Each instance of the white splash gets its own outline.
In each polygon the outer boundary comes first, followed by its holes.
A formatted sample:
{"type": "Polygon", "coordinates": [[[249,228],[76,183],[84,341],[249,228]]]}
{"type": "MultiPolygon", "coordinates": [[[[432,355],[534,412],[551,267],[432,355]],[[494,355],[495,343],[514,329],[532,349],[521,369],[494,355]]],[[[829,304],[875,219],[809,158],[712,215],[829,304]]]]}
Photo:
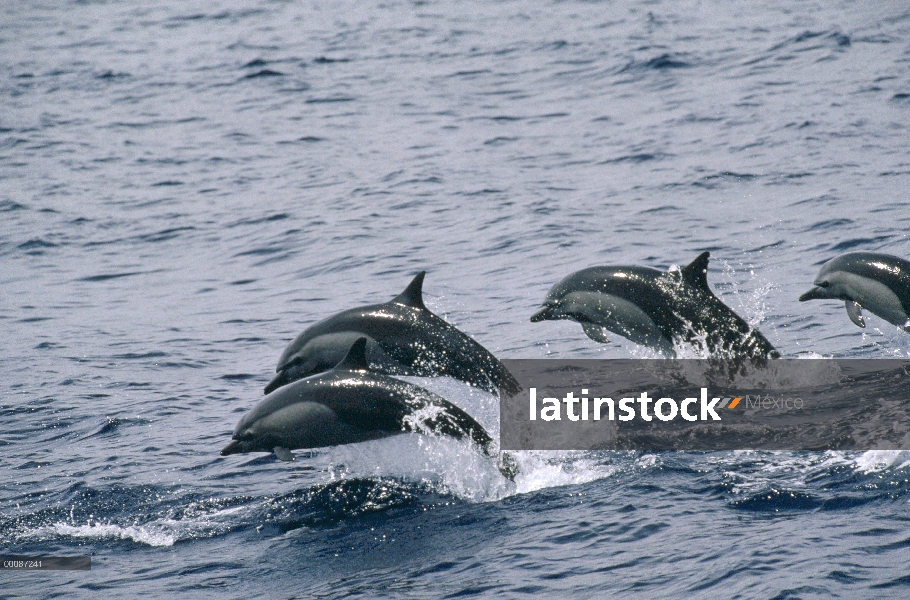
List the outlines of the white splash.
{"type": "Polygon", "coordinates": [[[866,474],[882,471],[888,469],[902,469],[910,466],[910,451],[898,450],[872,450],[865,452],[855,459],[855,464],[857,471],[866,474]]]}
{"type": "Polygon", "coordinates": [[[239,512],[249,510],[248,506],[239,506],[210,512],[193,502],[187,509],[183,518],[163,517],[146,523],[125,525],[91,521],[85,524],[58,522],[35,530],[32,534],[39,537],[48,534],[75,538],[128,540],[154,547],[168,547],[181,540],[214,537],[229,529],[234,517],[239,512]]]}
{"type": "Polygon", "coordinates": [[[180,538],[176,530],[178,523],[171,521],[132,526],[122,526],[114,524],[99,524],[73,525],[65,523],[56,523],[49,527],[43,528],[36,533],[52,533],[57,535],[78,538],[103,539],[115,539],[129,540],[155,547],[166,547],[171,546],[180,538]]]}

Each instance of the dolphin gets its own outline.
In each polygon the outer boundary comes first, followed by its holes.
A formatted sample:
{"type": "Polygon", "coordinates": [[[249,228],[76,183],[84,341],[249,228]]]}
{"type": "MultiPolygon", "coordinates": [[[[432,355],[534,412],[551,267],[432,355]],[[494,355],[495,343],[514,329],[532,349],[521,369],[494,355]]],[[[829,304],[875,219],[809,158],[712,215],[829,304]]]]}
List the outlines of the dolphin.
{"type": "Polygon", "coordinates": [[[567,319],[579,322],[588,338],[601,343],[610,342],[602,330],[606,329],[639,344],[653,348],[670,357],[675,357],[675,344],[686,343],[700,349],[705,347],[710,353],[739,358],[779,358],[780,354],[758,330],[752,327],[718,299],[709,288],[707,280],[709,252],[704,252],[685,268],[666,272],[640,266],[604,266],[587,268],[571,274],[552,287],[539,311],[530,318],[532,322],[567,319]]]}
{"type": "MultiPolygon", "coordinates": [[[[360,337],[354,342],[345,358],[331,370],[293,382],[268,395],[239,421],[233,433],[233,441],[220,451],[221,456],[253,452],[273,452],[280,460],[294,460],[291,450],[324,447],[368,441],[406,432],[449,435],[457,439],[470,438],[488,457],[493,455],[493,440],[480,424],[460,408],[441,397],[419,386],[376,372],[368,363],[366,356],[366,337],[360,337]]],[[[515,474],[514,463],[507,454],[499,468],[511,480],[515,474]]]]}
{"type": "Polygon", "coordinates": [[[865,328],[865,321],[861,311],[862,307],[910,334],[910,262],[892,255],[864,252],[854,252],[840,255],[826,262],[821,268],[814,282],[814,287],[800,296],[799,301],[818,299],[833,299],[844,300],[848,316],[858,327],[865,328]]]}
{"type": "Polygon", "coordinates": [[[349,309],[314,324],[301,333],[283,352],[276,368],[277,374],[264,389],[266,394],[298,379],[331,369],[344,357],[353,342],[362,336],[367,338],[366,354],[372,368],[386,374],[412,376],[450,376],[493,393],[499,391],[511,396],[521,391],[521,386],[499,361],[481,345],[427,309],[422,301],[422,287],[425,274],[422,270],[402,293],[389,302],[349,309]]]}

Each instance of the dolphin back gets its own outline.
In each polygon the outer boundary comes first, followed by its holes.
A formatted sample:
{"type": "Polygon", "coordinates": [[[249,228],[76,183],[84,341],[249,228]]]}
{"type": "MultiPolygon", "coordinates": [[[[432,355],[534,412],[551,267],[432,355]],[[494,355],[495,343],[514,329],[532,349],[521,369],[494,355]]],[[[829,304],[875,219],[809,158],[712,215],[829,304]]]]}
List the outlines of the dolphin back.
{"type": "Polygon", "coordinates": [[[547,300],[557,301],[572,292],[585,291],[615,294],[633,300],[646,300],[650,294],[654,284],[665,274],[653,268],[634,266],[596,266],[583,269],[568,275],[552,287],[547,295],[547,300]]]}
{"type": "Polygon", "coordinates": [[[671,342],[678,329],[679,318],[673,311],[673,293],[666,285],[666,273],[652,268],[636,266],[620,265],[618,266],[598,266],[586,268],[570,274],[553,286],[546,296],[545,304],[556,304],[567,295],[579,292],[590,292],[606,294],[625,299],[637,306],[652,319],[664,338],[671,342]]]}

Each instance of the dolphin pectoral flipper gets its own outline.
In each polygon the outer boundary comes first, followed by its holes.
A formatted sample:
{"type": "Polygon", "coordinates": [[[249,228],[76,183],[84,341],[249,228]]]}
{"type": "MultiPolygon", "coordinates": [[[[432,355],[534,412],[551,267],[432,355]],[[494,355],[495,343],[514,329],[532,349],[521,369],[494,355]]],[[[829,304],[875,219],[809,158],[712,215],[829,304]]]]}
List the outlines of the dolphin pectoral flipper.
{"type": "Polygon", "coordinates": [[[861,304],[851,300],[846,300],[845,305],[848,316],[853,323],[862,328],[865,328],[866,324],[861,312],[861,304]]]}
{"type": "Polygon", "coordinates": [[[586,323],[581,323],[584,333],[593,341],[605,344],[611,342],[605,334],[602,326],[592,323],[584,322],[586,323]]]}
{"type": "Polygon", "coordinates": [[[280,460],[287,462],[295,460],[295,457],[291,451],[287,448],[281,446],[277,446],[273,448],[274,455],[280,460]]]}

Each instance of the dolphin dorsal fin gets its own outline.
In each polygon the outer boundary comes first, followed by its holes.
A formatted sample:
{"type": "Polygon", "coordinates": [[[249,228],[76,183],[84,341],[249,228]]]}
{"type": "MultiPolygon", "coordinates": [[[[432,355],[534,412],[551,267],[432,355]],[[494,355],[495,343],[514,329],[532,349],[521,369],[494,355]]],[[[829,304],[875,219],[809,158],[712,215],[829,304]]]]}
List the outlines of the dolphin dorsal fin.
{"type": "Polygon", "coordinates": [[[359,337],[352,345],[347,355],[341,362],[336,365],[335,369],[350,370],[368,370],[369,368],[366,356],[366,337],[359,337]]]}
{"type": "Polygon", "coordinates": [[[422,309],[426,308],[422,299],[422,286],[426,272],[421,270],[414,278],[404,291],[391,301],[407,306],[422,309]]]}
{"type": "Polygon", "coordinates": [[[685,281],[705,291],[710,292],[707,279],[707,272],[710,253],[706,251],[701,254],[688,265],[681,270],[682,276],[685,281]]]}

